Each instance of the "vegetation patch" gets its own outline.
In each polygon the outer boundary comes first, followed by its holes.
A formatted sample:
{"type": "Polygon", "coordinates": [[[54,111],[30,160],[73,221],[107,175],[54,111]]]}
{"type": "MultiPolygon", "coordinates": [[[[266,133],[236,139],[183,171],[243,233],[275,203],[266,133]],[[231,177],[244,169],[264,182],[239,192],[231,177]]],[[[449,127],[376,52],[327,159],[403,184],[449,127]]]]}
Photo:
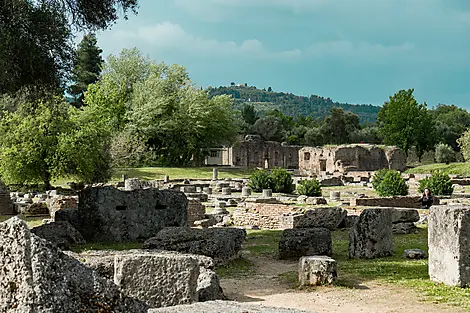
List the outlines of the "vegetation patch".
{"type": "Polygon", "coordinates": [[[254,263],[242,257],[233,261],[228,264],[221,266],[216,269],[217,274],[222,278],[236,278],[250,276],[256,273],[256,268],[254,263]]]}

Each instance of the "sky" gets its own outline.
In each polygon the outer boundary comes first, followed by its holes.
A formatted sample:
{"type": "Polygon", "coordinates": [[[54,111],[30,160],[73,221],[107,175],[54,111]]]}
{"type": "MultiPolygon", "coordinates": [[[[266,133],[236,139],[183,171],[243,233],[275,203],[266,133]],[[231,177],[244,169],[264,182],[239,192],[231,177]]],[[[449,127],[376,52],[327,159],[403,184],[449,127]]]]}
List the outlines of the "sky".
{"type": "Polygon", "coordinates": [[[433,107],[440,103],[451,104],[470,109],[470,0],[139,0],[138,14],[129,16],[127,21],[121,20],[109,30],[98,33],[98,42],[105,58],[111,54],[117,55],[124,48],[136,47],[144,54],[159,62],[186,66],[193,81],[204,88],[230,85],[231,82],[239,83],[307,96],[313,94],[330,98],[334,101],[350,103],[381,105],[400,89],[414,88],[417,101],[433,107]]]}

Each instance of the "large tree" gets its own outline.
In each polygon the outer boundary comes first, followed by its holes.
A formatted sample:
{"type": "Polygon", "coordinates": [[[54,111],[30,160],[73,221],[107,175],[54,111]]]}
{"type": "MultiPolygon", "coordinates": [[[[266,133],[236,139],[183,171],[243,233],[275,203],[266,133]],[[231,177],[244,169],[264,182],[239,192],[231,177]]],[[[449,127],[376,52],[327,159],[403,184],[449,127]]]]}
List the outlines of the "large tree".
{"type": "Polygon", "coordinates": [[[0,93],[13,93],[24,87],[34,86],[36,88],[57,91],[63,88],[73,60],[73,53],[72,30],[99,29],[105,29],[118,19],[118,13],[121,9],[125,16],[130,11],[135,12],[138,0],[4,0],[0,2],[0,93]]]}
{"type": "Polygon", "coordinates": [[[46,102],[31,103],[23,102],[15,112],[7,113],[0,121],[0,173],[3,180],[8,184],[23,184],[44,183],[46,189],[50,187],[51,180],[63,177],[68,177],[87,182],[104,181],[109,178],[109,170],[107,158],[106,134],[100,124],[86,119],[67,104],[58,96],[46,102]]]}
{"type": "Polygon", "coordinates": [[[439,142],[445,143],[450,146],[456,151],[460,151],[459,146],[457,143],[457,139],[460,138],[470,125],[470,113],[465,110],[454,105],[439,104],[436,108],[430,111],[430,112],[434,119],[436,124],[436,135],[439,142]]]}
{"type": "Polygon", "coordinates": [[[73,83],[69,88],[69,93],[74,97],[73,106],[79,107],[83,105],[84,92],[87,90],[88,85],[96,82],[100,74],[103,61],[101,56],[102,50],[97,45],[97,40],[95,34],[91,33],[85,35],[79,45],[75,59],[74,66],[72,70],[72,79],[73,83]]]}
{"type": "Polygon", "coordinates": [[[399,91],[389,98],[389,101],[385,103],[379,112],[377,121],[379,126],[380,134],[384,139],[384,143],[398,146],[408,155],[409,149],[415,145],[417,149],[419,159],[424,151],[430,149],[434,146],[434,138],[433,140],[434,127],[425,103],[420,105],[415,99],[413,95],[414,89],[409,89],[399,91]]]}
{"type": "Polygon", "coordinates": [[[358,115],[351,112],[345,112],[342,108],[334,107],[331,110],[329,115],[325,117],[320,127],[320,132],[324,143],[329,144],[336,144],[351,143],[351,134],[356,130],[360,129],[360,121],[358,115]]]}

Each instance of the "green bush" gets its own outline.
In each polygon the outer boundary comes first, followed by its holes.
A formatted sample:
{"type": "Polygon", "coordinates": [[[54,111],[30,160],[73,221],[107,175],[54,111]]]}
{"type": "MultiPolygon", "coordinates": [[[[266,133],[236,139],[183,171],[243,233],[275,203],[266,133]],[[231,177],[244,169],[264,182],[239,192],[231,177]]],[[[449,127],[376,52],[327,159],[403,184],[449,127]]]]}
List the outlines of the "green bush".
{"type": "Polygon", "coordinates": [[[431,177],[427,177],[419,181],[420,184],[419,189],[420,192],[423,192],[425,188],[429,189],[433,195],[450,195],[453,193],[453,189],[452,184],[448,175],[440,172],[434,172],[431,177]]]}
{"type": "Polygon", "coordinates": [[[262,170],[255,170],[250,176],[248,185],[253,191],[260,192],[264,189],[274,189],[273,179],[270,173],[266,171],[262,170]]]}
{"type": "Polygon", "coordinates": [[[386,168],[382,169],[381,169],[375,172],[372,181],[372,185],[375,191],[382,181],[385,175],[386,174],[392,170],[388,169],[384,169],[386,168]]]}
{"type": "Polygon", "coordinates": [[[280,168],[276,168],[272,170],[271,175],[272,180],[273,184],[273,189],[275,192],[286,193],[290,193],[294,190],[294,186],[292,177],[290,173],[285,169],[280,168]]]}
{"type": "Polygon", "coordinates": [[[322,195],[320,183],[315,179],[311,179],[313,180],[303,180],[299,181],[297,188],[297,192],[301,195],[312,196],[320,196],[322,195]]]}
{"type": "Polygon", "coordinates": [[[444,163],[448,164],[455,161],[455,153],[453,149],[448,145],[443,143],[440,143],[436,145],[435,150],[435,158],[436,162],[440,163],[444,163]]]}
{"type": "Polygon", "coordinates": [[[408,187],[404,179],[403,179],[398,171],[390,170],[381,177],[380,182],[375,189],[380,196],[387,196],[408,195],[408,187]]]}

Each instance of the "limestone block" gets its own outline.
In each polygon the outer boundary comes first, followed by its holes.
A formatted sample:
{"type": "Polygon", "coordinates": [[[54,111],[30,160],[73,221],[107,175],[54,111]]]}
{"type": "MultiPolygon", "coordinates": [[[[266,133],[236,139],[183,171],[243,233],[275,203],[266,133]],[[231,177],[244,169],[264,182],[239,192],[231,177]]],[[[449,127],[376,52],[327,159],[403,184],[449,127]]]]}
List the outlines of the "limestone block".
{"type": "Polygon", "coordinates": [[[243,187],[242,190],[242,196],[245,197],[251,196],[251,188],[247,187],[243,187]]]}
{"type": "Polygon", "coordinates": [[[279,257],[282,259],[298,258],[303,256],[326,255],[332,255],[332,242],[330,229],[324,228],[298,228],[296,229],[287,229],[283,231],[279,243],[279,257]]]}
{"type": "Polygon", "coordinates": [[[393,234],[409,234],[415,231],[417,228],[413,222],[399,222],[401,223],[396,223],[392,224],[392,230],[393,234]]]}
{"type": "Polygon", "coordinates": [[[340,199],[340,192],[338,191],[331,191],[330,194],[330,200],[332,200],[339,201],[340,199]]]}
{"type": "Polygon", "coordinates": [[[144,302],[154,308],[158,307],[192,303],[197,301],[197,281],[199,274],[199,265],[196,259],[187,256],[179,255],[165,255],[137,254],[119,255],[115,255],[115,263],[114,282],[122,291],[126,295],[144,302]]]}
{"type": "Polygon", "coordinates": [[[234,228],[216,228],[200,229],[184,227],[169,227],[162,230],[154,237],[147,240],[143,245],[144,249],[155,249],[175,251],[194,254],[204,255],[213,258],[216,265],[225,264],[240,257],[243,242],[245,241],[246,231],[242,229],[234,228]]]}
{"type": "Polygon", "coordinates": [[[410,259],[423,259],[427,258],[427,256],[425,252],[423,250],[419,249],[406,249],[403,254],[403,257],[410,259]]]}
{"type": "Polygon", "coordinates": [[[186,193],[196,193],[196,186],[192,185],[188,185],[186,186],[182,186],[180,187],[180,191],[186,193]]]}
{"type": "Polygon", "coordinates": [[[418,210],[414,209],[400,208],[389,208],[394,211],[392,211],[392,223],[414,222],[418,222],[420,217],[419,218],[419,214],[418,210]]]}
{"type": "Polygon", "coordinates": [[[365,209],[360,215],[358,220],[350,230],[349,235],[349,243],[348,252],[350,258],[366,258],[370,259],[375,258],[392,255],[393,250],[392,231],[392,210],[379,208],[375,208],[373,209],[365,209]]]}
{"type": "Polygon", "coordinates": [[[324,227],[332,230],[336,229],[343,220],[347,215],[347,211],[341,208],[335,207],[321,207],[319,208],[312,208],[307,210],[304,214],[288,215],[284,215],[280,217],[281,222],[279,222],[283,225],[290,225],[290,228],[303,228],[324,227]]]}
{"type": "Polygon", "coordinates": [[[143,313],[147,312],[148,307],[142,302],[123,295],[112,281],[101,277],[97,273],[74,258],[63,253],[55,246],[40,238],[30,232],[25,222],[18,218],[14,217],[0,224],[0,266],[2,273],[0,281],[0,312],[18,313],[31,312],[48,312],[52,313],[67,312],[96,312],[100,308],[107,312],[123,313],[128,312],[143,313]]]}
{"type": "Polygon", "coordinates": [[[222,188],[222,192],[221,190],[222,195],[231,195],[231,188],[229,187],[225,187],[227,188],[222,188]]]}
{"type": "Polygon", "coordinates": [[[31,232],[44,239],[58,246],[61,250],[66,250],[70,249],[73,245],[82,244],[86,243],[83,237],[69,222],[63,221],[49,223],[39,226],[33,228],[31,232]]]}
{"type": "Polygon", "coordinates": [[[272,189],[263,189],[262,192],[262,197],[267,198],[273,197],[272,196],[272,189]]]}
{"type": "Polygon", "coordinates": [[[198,301],[203,302],[201,301],[221,300],[227,299],[226,298],[220,285],[219,277],[217,275],[214,270],[205,268],[200,266],[200,272],[198,277],[197,288],[197,293],[198,301]]]}
{"type": "Polygon", "coordinates": [[[337,276],[337,264],[335,260],[327,256],[308,256],[306,257],[301,257],[299,261],[298,269],[299,279],[300,286],[313,285],[325,285],[333,283],[337,276]]]}
{"type": "Polygon", "coordinates": [[[470,231],[470,206],[459,206],[432,206],[429,211],[428,222],[429,270],[430,279],[436,282],[440,282],[450,286],[459,286],[461,287],[470,286],[470,241],[469,237],[470,231]]]}

